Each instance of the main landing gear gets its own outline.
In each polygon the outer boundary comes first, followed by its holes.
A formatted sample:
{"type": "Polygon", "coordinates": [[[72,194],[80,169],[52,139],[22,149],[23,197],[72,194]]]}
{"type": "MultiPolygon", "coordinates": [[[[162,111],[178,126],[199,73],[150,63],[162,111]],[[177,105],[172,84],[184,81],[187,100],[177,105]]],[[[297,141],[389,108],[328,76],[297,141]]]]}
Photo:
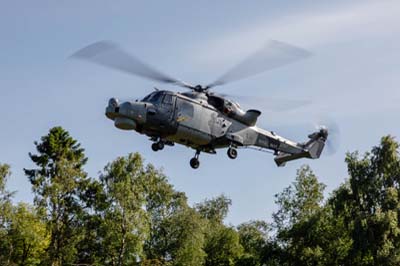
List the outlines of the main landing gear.
{"type": "MultiPolygon", "coordinates": [[[[199,160],[200,150],[196,150],[195,156],[190,160],[190,166],[194,169],[195,169],[199,168],[200,164],[199,160]]],[[[228,157],[232,159],[236,159],[238,154],[236,148],[234,147],[230,147],[229,149],[228,147],[227,153],[228,157]]]]}
{"type": "Polygon", "coordinates": [[[228,147],[227,154],[230,159],[236,159],[237,157],[237,150],[235,148],[231,147],[229,149],[228,147]]]}
{"type": "Polygon", "coordinates": [[[157,141],[159,142],[154,142],[151,146],[152,150],[155,151],[163,150],[164,146],[165,146],[163,141],[157,141]]]}
{"type": "Polygon", "coordinates": [[[196,150],[195,156],[190,160],[190,165],[193,169],[197,169],[200,165],[199,159],[198,159],[200,154],[200,150],[196,150]]]}

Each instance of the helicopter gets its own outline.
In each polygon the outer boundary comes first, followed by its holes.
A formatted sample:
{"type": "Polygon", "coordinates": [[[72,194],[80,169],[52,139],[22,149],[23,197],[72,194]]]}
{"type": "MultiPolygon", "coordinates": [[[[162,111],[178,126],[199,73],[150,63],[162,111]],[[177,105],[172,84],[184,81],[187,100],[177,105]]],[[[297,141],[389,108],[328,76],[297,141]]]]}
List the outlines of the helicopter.
{"type": "Polygon", "coordinates": [[[238,155],[238,148],[251,147],[269,150],[275,155],[274,160],[277,166],[283,166],[289,161],[304,158],[316,159],[320,157],[328,137],[328,128],[322,127],[310,134],[305,142],[296,142],[280,136],[274,132],[263,129],[256,125],[261,112],[255,109],[243,110],[238,103],[225,95],[216,93],[211,90],[216,87],[235,81],[309,57],[310,53],[304,49],[279,41],[269,41],[262,49],[251,55],[213,82],[205,86],[201,85],[193,85],[171,77],[144,63],[124,50],[115,43],[108,41],[100,41],[85,47],[73,54],[72,58],[77,58],[162,83],[176,85],[188,90],[184,92],[178,92],[156,89],[141,100],[120,102],[116,97],[109,99],[105,112],[106,117],[113,121],[116,128],[123,130],[130,130],[148,136],[153,143],[151,147],[153,151],[163,150],[165,146],[174,146],[175,143],[184,145],[195,150],[195,155],[190,160],[190,166],[196,170],[200,165],[199,156],[201,152],[215,154],[217,149],[227,149],[228,158],[235,159],[238,155]]]}

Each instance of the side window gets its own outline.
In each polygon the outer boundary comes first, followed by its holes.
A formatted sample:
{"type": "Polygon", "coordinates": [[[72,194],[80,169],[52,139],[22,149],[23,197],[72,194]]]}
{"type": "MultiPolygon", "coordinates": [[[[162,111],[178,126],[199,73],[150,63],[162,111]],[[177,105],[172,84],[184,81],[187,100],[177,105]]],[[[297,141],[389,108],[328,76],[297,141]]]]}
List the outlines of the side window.
{"type": "Polygon", "coordinates": [[[161,100],[162,93],[158,92],[157,93],[156,92],[150,100],[150,102],[154,103],[155,104],[159,103],[161,100]]]}
{"type": "Polygon", "coordinates": [[[179,99],[178,106],[179,104],[179,114],[180,116],[189,117],[193,117],[194,113],[194,108],[193,104],[190,103],[184,100],[179,99]]]}
{"type": "Polygon", "coordinates": [[[168,95],[168,94],[164,96],[163,100],[163,104],[172,104],[173,98],[172,100],[172,95],[168,95]]]}

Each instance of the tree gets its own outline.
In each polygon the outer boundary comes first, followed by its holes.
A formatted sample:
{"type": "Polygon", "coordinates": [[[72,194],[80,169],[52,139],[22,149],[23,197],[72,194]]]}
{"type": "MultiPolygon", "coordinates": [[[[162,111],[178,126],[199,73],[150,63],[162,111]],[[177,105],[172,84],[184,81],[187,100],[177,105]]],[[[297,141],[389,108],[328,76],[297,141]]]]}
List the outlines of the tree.
{"type": "Polygon", "coordinates": [[[207,226],[206,239],[204,249],[207,255],[206,254],[205,266],[230,266],[235,264],[242,254],[243,250],[239,242],[239,236],[234,228],[216,224],[207,226]]]}
{"type": "Polygon", "coordinates": [[[2,231],[3,230],[7,228],[9,224],[9,220],[12,207],[11,199],[14,193],[15,192],[9,192],[6,188],[7,179],[11,176],[11,173],[9,165],[0,163],[0,235],[2,231]]]}
{"type": "Polygon", "coordinates": [[[91,213],[85,216],[85,237],[80,243],[79,254],[81,258],[80,263],[88,263],[96,265],[154,265],[201,265],[204,259],[203,243],[204,239],[203,232],[203,220],[193,209],[188,206],[185,194],[175,191],[162,172],[157,170],[151,165],[144,166],[142,157],[136,152],[125,157],[120,157],[107,165],[101,175],[99,182],[92,182],[85,194],[85,201],[94,209],[91,213]]]}
{"type": "Polygon", "coordinates": [[[294,265],[398,265],[400,261],[400,226],[399,222],[400,212],[400,160],[398,152],[399,145],[390,135],[382,138],[380,145],[373,148],[371,152],[360,158],[357,152],[347,154],[346,161],[350,178],[336,190],[332,194],[327,202],[321,207],[323,185],[319,184],[314,175],[308,170],[301,169],[295,183],[277,196],[277,202],[280,208],[274,215],[277,232],[277,240],[283,252],[281,256],[281,264],[294,265]]]}
{"type": "Polygon", "coordinates": [[[323,184],[318,182],[317,178],[310,168],[309,166],[302,166],[297,172],[296,180],[292,185],[284,189],[282,193],[275,195],[276,200],[275,202],[278,206],[278,211],[273,214],[273,219],[279,231],[289,227],[298,222],[309,218],[319,210],[321,206],[323,198],[323,192],[326,186],[323,184]]]}
{"type": "Polygon", "coordinates": [[[145,174],[143,167],[142,159],[139,154],[131,154],[127,157],[120,157],[106,166],[104,172],[100,177],[101,184],[103,185],[108,206],[104,211],[102,216],[104,220],[102,224],[104,228],[104,240],[102,244],[107,247],[106,252],[107,256],[103,262],[108,265],[131,265],[136,262],[139,258],[143,258],[142,250],[144,242],[148,235],[148,217],[143,207],[145,203],[145,189],[142,182],[145,174]]]}
{"type": "Polygon", "coordinates": [[[48,264],[55,266],[74,263],[76,252],[76,246],[82,236],[82,220],[80,219],[85,210],[85,205],[80,198],[85,192],[89,182],[83,167],[87,161],[87,159],[84,154],[84,150],[77,141],[71,137],[67,131],[60,127],[55,127],[50,129],[49,133],[41,138],[41,142],[35,142],[35,144],[38,154],[29,154],[32,161],[37,165],[37,169],[25,169],[25,173],[28,177],[32,185],[32,189],[35,196],[34,201],[35,205],[46,215],[45,217],[50,233],[50,244],[47,252],[49,261],[48,264]]]}
{"type": "Polygon", "coordinates": [[[48,236],[45,225],[41,218],[34,208],[27,204],[21,203],[17,206],[13,206],[11,200],[13,193],[6,190],[6,183],[8,178],[11,174],[9,166],[4,164],[0,164],[0,261],[5,265],[38,265],[45,254],[45,250],[48,245],[48,236]]]}
{"type": "Polygon", "coordinates": [[[195,207],[199,214],[205,219],[221,224],[228,214],[229,208],[232,203],[231,199],[227,198],[224,194],[219,196],[211,199],[207,199],[205,200],[201,203],[195,205],[195,207]]]}
{"type": "Polygon", "coordinates": [[[14,207],[11,225],[7,235],[12,252],[10,257],[13,262],[18,265],[39,265],[42,259],[45,255],[45,250],[47,249],[49,242],[49,236],[44,222],[34,208],[25,203],[21,203],[14,207]]]}
{"type": "Polygon", "coordinates": [[[206,200],[203,202],[195,205],[195,207],[198,212],[206,221],[204,250],[206,254],[205,265],[208,266],[227,266],[234,265],[242,255],[243,249],[239,242],[239,235],[233,227],[224,226],[223,222],[229,210],[229,206],[231,205],[231,200],[222,195],[215,198],[206,200]]]}
{"type": "Polygon", "coordinates": [[[269,227],[267,223],[263,221],[252,221],[240,224],[237,228],[239,236],[239,242],[243,248],[243,254],[236,265],[258,266],[266,264],[272,260],[271,256],[270,256],[273,251],[273,247],[269,241],[268,237],[269,227]]]}
{"type": "Polygon", "coordinates": [[[7,179],[11,176],[10,166],[6,164],[1,164],[0,162],[0,204],[2,205],[10,202],[10,200],[14,193],[13,192],[9,192],[6,188],[7,179]]]}
{"type": "Polygon", "coordinates": [[[105,244],[105,236],[110,232],[105,222],[104,215],[109,203],[102,184],[96,180],[92,180],[89,184],[82,198],[82,199],[86,204],[89,210],[82,215],[80,217],[83,228],[83,233],[81,239],[76,246],[77,250],[77,256],[76,265],[105,265],[105,263],[108,259],[109,249],[105,244]]]}
{"type": "Polygon", "coordinates": [[[156,170],[152,165],[148,165],[145,169],[146,175],[143,176],[143,185],[146,189],[146,202],[144,207],[147,212],[149,218],[150,234],[145,243],[144,249],[147,261],[156,261],[163,265],[201,265],[204,260],[205,254],[203,250],[204,238],[204,229],[205,223],[197,212],[187,204],[187,198],[184,193],[176,191],[170,183],[168,183],[166,176],[161,172],[156,170]]]}
{"type": "Polygon", "coordinates": [[[350,177],[347,186],[341,188],[340,193],[336,194],[332,201],[336,214],[341,215],[345,220],[346,229],[351,236],[353,243],[347,261],[347,265],[398,265],[400,262],[400,226],[399,222],[400,212],[400,160],[398,152],[399,144],[390,136],[386,136],[381,139],[380,145],[373,148],[371,152],[366,154],[360,159],[357,152],[347,154],[346,161],[350,177]]]}
{"type": "Polygon", "coordinates": [[[12,207],[11,198],[13,193],[9,192],[6,188],[7,179],[11,176],[10,166],[6,164],[0,164],[0,261],[4,262],[4,264],[9,265],[12,251],[8,236],[8,232],[10,228],[12,219],[12,207]]]}
{"type": "Polygon", "coordinates": [[[173,265],[180,266],[190,266],[203,265],[206,254],[203,249],[204,241],[204,229],[205,223],[194,209],[186,207],[172,213],[169,217],[163,219],[160,227],[165,234],[159,235],[160,240],[164,240],[166,249],[163,257],[166,262],[168,257],[170,258],[169,262],[173,265]]]}
{"type": "Polygon", "coordinates": [[[319,233],[322,232],[325,225],[325,213],[322,207],[324,184],[320,183],[315,175],[308,166],[303,166],[298,170],[295,182],[281,193],[276,195],[276,202],[279,208],[277,212],[273,214],[274,224],[277,229],[277,238],[278,242],[283,248],[284,253],[282,254],[281,263],[287,263],[290,265],[321,265],[323,256],[322,242],[319,239],[319,233]]]}
{"type": "Polygon", "coordinates": [[[98,180],[88,178],[83,168],[87,160],[79,143],[60,127],[54,127],[36,143],[37,154],[29,154],[37,168],[24,170],[31,183],[35,197],[33,206],[23,203],[12,205],[13,193],[6,190],[6,183],[11,174],[9,165],[0,164],[0,264],[8,266],[15,265],[124,265],[191,266],[198,265],[211,266],[312,265],[400,265],[400,166],[399,145],[392,136],[382,137],[380,144],[361,157],[357,152],[347,153],[346,160],[349,178],[324,201],[323,193],[325,188],[308,166],[301,166],[293,183],[275,196],[278,209],[273,215],[273,224],[262,221],[250,221],[235,227],[224,223],[232,201],[223,195],[189,206],[185,193],[175,190],[165,175],[150,164],[145,165],[141,156],[137,153],[117,158],[105,167],[98,180]]]}

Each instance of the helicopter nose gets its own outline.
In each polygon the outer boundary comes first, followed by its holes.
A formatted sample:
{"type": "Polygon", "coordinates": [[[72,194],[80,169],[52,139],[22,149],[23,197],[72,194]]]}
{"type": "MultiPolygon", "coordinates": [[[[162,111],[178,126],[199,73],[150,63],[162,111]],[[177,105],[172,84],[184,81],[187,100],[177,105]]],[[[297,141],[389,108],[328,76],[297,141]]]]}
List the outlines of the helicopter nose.
{"type": "Polygon", "coordinates": [[[114,120],[114,123],[117,128],[125,130],[136,130],[138,124],[142,124],[145,123],[146,115],[146,108],[144,104],[140,102],[131,102],[127,101],[120,104],[118,100],[114,98],[111,98],[106,109],[106,116],[112,120],[114,120]]]}
{"type": "Polygon", "coordinates": [[[106,108],[105,114],[109,119],[114,120],[119,112],[119,103],[118,99],[114,98],[111,98],[108,102],[108,106],[106,108]]]}
{"type": "Polygon", "coordinates": [[[119,103],[119,100],[115,98],[111,98],[108,103],[108,106],[116,108],[114,107],[118,107],[119,103]]]}
{"type": "Polygon", "coordinates": [[[121,115],[131,119],[140,124],[144,123],[146,118],[146,108],[144,104],[140,102],[125,102],[119,105],[119,112],[121,115]]]}
{"type": "Polygon", "coordinates": [[[136,113],[131,103],[129,102],[125,102],[120,105],[116,111],[118,111],[118,116],[115,117],[114,121],[114,125],[118,128],[124,130],[134,130],[137,128],[137,124],[135,120],[134,119],[135,113],[136,113]]]}

